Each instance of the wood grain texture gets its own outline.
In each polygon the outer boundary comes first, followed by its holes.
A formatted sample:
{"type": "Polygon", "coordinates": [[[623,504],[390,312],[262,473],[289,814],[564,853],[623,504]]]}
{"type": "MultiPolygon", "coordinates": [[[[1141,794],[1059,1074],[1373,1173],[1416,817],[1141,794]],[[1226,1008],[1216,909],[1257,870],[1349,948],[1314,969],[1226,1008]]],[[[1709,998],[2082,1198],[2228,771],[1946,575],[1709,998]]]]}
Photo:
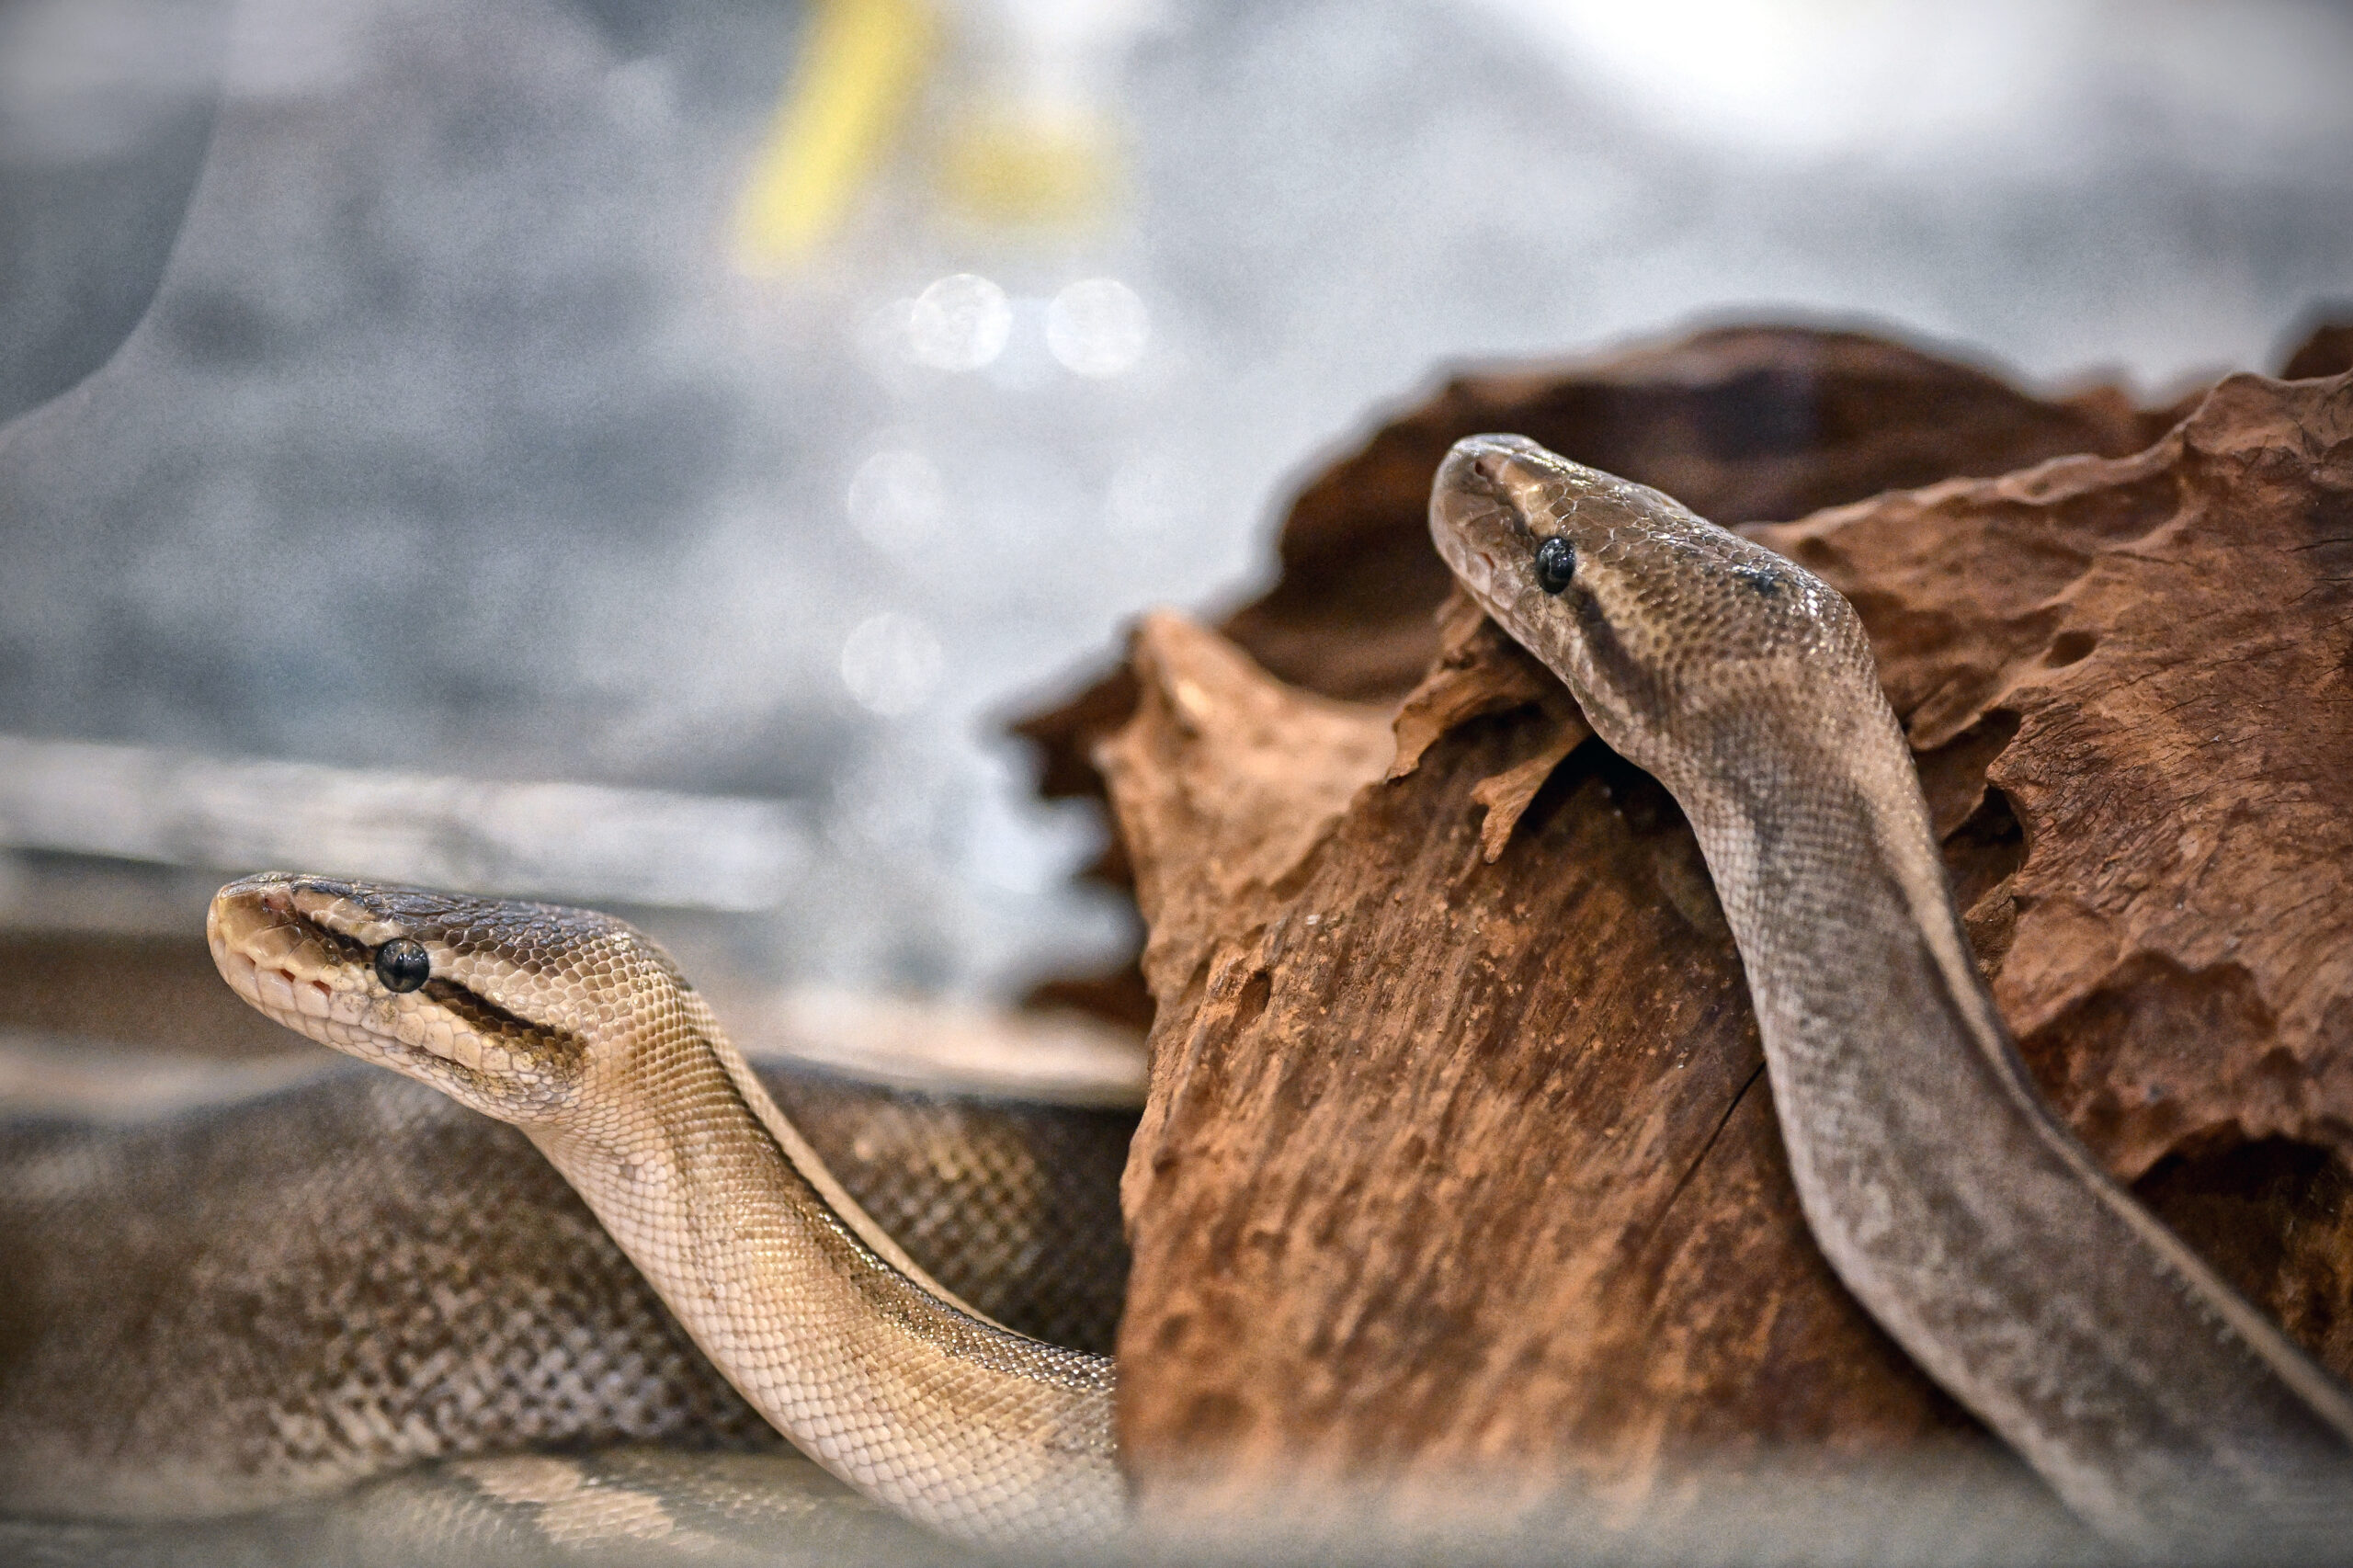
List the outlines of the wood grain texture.
{"type": "Polygon", "coordinates": [[[2340,1373],[2353,1373],[2353,1237],[2340,1179],[2353,1144],[2353,374],[2292,382],[2231,377],[2184,424],[2146,452],[2122,460],[2070,460],[1991,482],[1958,482],[1753,532],[1847,590],[1871,632],[1890,692],[1921,752],[1984,759],[1946,773],[1942,816],[2015,821],[2021,858],[1967,908],[1998,1002],[2040,1084],[2089,1144],[2340,1373]],[[2245,1213],[2219,1229],[2213,1200],[2234,1188],[2245,1213]],[[2269,1207],[2269,1242],[2249,1231],[2269,1207]]]}
{"type": "MultiPolygon", "coordinates": [[[[1438,649],[1431,619],[1450,581],[1427,541],[1424,514],[1436,467],[1455,439],[1483,431],[1520,432],[1579,460],[1669,491],[1703,516],[1728,521],[1786,520],[1888,490],[1966,474],[1993,476],[2066,453],[2131,454],[2161,435],[2183,411],[2137,409],[2119,388],[2098,384],[2061,398],[2040,398],[1962,360],[1865,334],[1793,326],[1723,326],[1595,358],[1461,372],[1311,477],[1287,512],[1278,543],[1281,574],[1270,591],[1228,616],[1219,629],[1254,658],[1291,684],[1342,699],[1394,701],[1415,684],[1438,649]]],[[[1101,793],[1088,753],[1132,712],[1137,692],[1125,669],[1109,670],[1053,708],[1018,719],[1013,728],[1037,744],[1046,765],[1040,789],[1050,796],[1101,793]]]]}
{"type": "MultiPolygon", "coordinates": [[[[1222,1506],[1245,1494],[1370,1481],[1531,1495],[1567,1484],[1633,1500],[1668,1497],[1686,1463],[1873,1456],[1976,1440],[1975,1430],[1853,1307],[1812,1249],[1790,1189],[1738,967],[1690,835],[1662,790],[1593,742],[1547,769],[1576,720],[1532,687],[1522,654],[1457,617],[1397,729],[1419,765],[1391,773],[1386,706],[1348,707],[1283,684],[1219,634],[1165,617],[1138,633],[1127,722],[1097,748],[1151,935],[1143,963],[1155,1007],[1153,1091],[1123,1188],[1135,1257],[1122,1337],[1121,1437],[1147,1510],[1222,1506]],[[1492,864],[1481,831],[1525,801],[1492,864]]],[[[2040,1082],[2111,1167],[2328,1365],[2353,1373],[2353,377],[2285,383],[2235,377],[2146,451],[1896,493],[1753,533],[1829,577],[1857,601],[1910,733],[1972,937],[2040,1082]]]]}
{"type": "Polygon", "coordinates": [[[1567,1480],[1640,1494],[1668,1457],[1817,1447],[1851,1455],[1968,1427],[1837,1289],[1805,1234],[1780,1152],[1737,961],[1690,835],[1662,790],[1597,745],[1584,747],[1547,787],[1495,865],[1483,858],[1475,790],[1552,744],[1558,726],[1540,707],[1472,721],[1441,738],[1405,779],[1381,781],[1388,734],[1377,710],[1343,728],[1315,698],[1279,685],[1213,632],[1160,617],[1139,634],[1137,716],[1098,753],[1135,858],[1150,939],[1143,964],[1158,1002],[1152,1095],[1122,1188],[1136,1256],[1121,1333],[1121,1440],[1145,1502],[1222,1509],[1260,1490],[1427,1483],[1543,1494],[1567,1480]]]}
{"type": "Polygon", "coordinates": [[[1883,491],[1961,475],[1995,475],[2063,454],[2138,451],[2173,422],[2172,410],[2139,411],[2120,389],[2103,384],[2061,398],[2039,398],[1961,358],[1859,333],[1779,326],[1725,326],[1588,360],[1463,373],[1309,483],[1291,507],[1279,544],[1282,573],[1274,589],[1227,619],[1222,630],[1281,677],[1337,697],[1393,698],[1415,683],[1436,650],[1429,619],[1450,582],[1420,534],[1431,480],[1447,449],[1462,436],[1487,431],[1518,432],[1582,462],[1668,491],[1701,515],[1726,522],[1790,519],[1883,491]],[[1336,621],[1351,629],[1344,650],[1325,634],[1336,621]]]}
{"type": "MultiPolygon", "coordinates": [[[[1300,687],[1343,699],[1394,702],[1414,687],[1440,650],[1432,619],[1450,582],[1427,541],[1424,513],[1435,469],[1453,440],[1480,431],[1518,431],[1578,460],[1669,491],[1702,515],[1723,520],[1789,519],[1887,490],[1964,474],[1995,475],[2067,453],[2125,454],[2141,449],[2177,419],[2177,409],[2138,410],[2120,389],[2102,384],[2060,398],[2034,396],[1960,358],[1858,333],[1779,325],[1725,326],[1591,358],[1460,373],[1308,481],[1287,514],[1278,545],[1281,574],[1270,591],[1225,618],[1220,630],[1256,660],[1300,687]]],[[[1091,751],[1134,712],[1138,690],[1129,671],[1118,666],[1057,704],[1013,723],[1040,755],[1040,790],[1051,798],[1103,795],[1091,751]]],[[[1131,962],[1100,974],[1048,981],[1031,1000],[1086,1008],[1124,1025],[1148,1023],[1151,1002],[1131,962]]],[[[1119,890],[1132,885],[1125,846],[1114,838],[1089,875],[1119,890]]]]}

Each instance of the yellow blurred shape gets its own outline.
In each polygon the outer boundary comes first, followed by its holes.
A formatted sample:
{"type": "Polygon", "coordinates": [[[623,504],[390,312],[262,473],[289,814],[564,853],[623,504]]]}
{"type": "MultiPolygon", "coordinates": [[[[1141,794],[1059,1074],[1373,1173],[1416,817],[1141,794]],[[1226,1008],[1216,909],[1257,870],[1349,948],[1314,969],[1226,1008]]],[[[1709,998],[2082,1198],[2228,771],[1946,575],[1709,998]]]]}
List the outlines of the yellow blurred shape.
{"type": "Polygon", "coordinates": [[[817,0],[810,17],[796,68],[737,207],[734,251],[738,267],[749,273],[768,275],[807,256],[837,229],[914,96],[935,46],[938,28],[928,0],[817,0]]]}
{"type": "Polygon", "coordinates": [[[1080,113],[1043,114],[1013,110],[974,118],[951,139],[944,153],[940,177],[947,195],[972,216],[988,222],[1070,225],[1095,220],[1110,202],[1118,162],[1109,129],[1095,116],[1080,113]]]}

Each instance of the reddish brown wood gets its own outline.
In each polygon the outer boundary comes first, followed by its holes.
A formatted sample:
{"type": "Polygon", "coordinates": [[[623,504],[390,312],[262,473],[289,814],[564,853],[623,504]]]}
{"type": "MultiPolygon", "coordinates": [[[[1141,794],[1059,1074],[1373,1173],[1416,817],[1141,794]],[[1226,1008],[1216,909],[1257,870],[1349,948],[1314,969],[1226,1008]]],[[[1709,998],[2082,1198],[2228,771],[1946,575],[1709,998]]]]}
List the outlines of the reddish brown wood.
{"type": "Polygon", "coordinates": [[[1944,816],[2014,817],[2026,851],[2016,869],[1980,894],[1970,913],[2001,1003],[2040,1078],[2097,1150],[2128,1178],[2215,1142],[2279,1137],[2353,1152],[2353,376],[2289,383],[2243,375],[2222,382],[2189,420],[2145,453],[2122,460],[2070,460],[1990,482],[1958,482],[1753,531],[1847,591],[1870,630],[1887,686],[1918,750],[1983,755],[1948,781],[1944,816]]]}
{"type": "MultiPolygon", "coordinates": [[[[1586,360],[1461,375],[1309,482],[1290,509],[1280,536],[1281,575],[1269,593],[1229,617],[1222,629],[1241,647],[1292,684],[1348,699],[1395,701],[1415,684],[1438,650],[1431,616],[1448,591],[1448,575],[1426,541],[1426,497],[1438,461],[1455,438],[1483,430],[1521,431],[1580,460],[1669,490],[1703,515],[1728,520],[1794,518],[1814,509],[1957,474],[1996,474],[2064,453],[2138,451],[2175,421],[2179,410],[2140,410],[2116,387],[2095,387],[2062,399],[2036,398],[1969,364],[1859,334],[1792,327],[1739,325],[1586,360]]],[[[1058,705],[1013,725],[1038,746],[1048,796],[1101,795],[1090,752],[1133,712],[1137,689],[1125,669],[1114,669],[1058,705]]],[[[1108,974],[1050,983],[1033,1001],[1094,1006],[1122,1022],[1132,1021],[1142,994],[1131,965],[1108,974]]],[[[1123,846],[1115,843],[1091,873],[1116,888],[1131,884],[1123,846]]]]}
{"type": "Polygon", "coordinates": [[[1664,1459],[1820,1446],[1851,1455],[1967,1427],[1836,1287],[1805,1235],[1786,1176],[1737,963],[1695,846],[1665,793],[1597,745],[1582,748],[1540,795],[1495,864],[1485,861],[1476,790],[1555,742],[1560,722],[1540,706],[1471,721],[1439,739],[1405,779],[1382,782],[1390,738],[1378,710],[1351,714],[1275,682],[1214,633],[1165,617],[1145,624],[1134,652],[1142,700],[1131,723],[1098,753],[1132,849],[1150,936],[1143,964],[1158,1001],[1152,1095],[1122,1189],[1136,1256],[1121,1336],[1121,1438],[1146,1498],[1223,1508],[1260,1488],[1322,1490],[1369,1481],[1546,1492],[1571,1479],[1640,1492],[1664,1459]]]}
{"type": "MultiPolygon", "coordinates": [[[[1814,1254],[1790,1195],[1738,968],[1688,831],[1653,782],[1589,743],[1551,774],[1490,864],[1481,831],[1518,793],[1494,785],[1574,733],[1515,649],[1459,621],[1403,726],[1421,760],[1393,779],[1387,715],[1285,687],[1217,634],[1164,617],[1139,631],[1129,722],[1099,749],[1151,935],[1143,967],[1156,1004],[1152,1096],[1123,1188],[1135,1256],[1122,1338],[1121,1434],[1146,1505],[1367,1479],[1536,1492],[1573,1483],[1639,1498],[1687,1460],[1890,1453],[1972,1430],[1853,1307],[1814,1254]]],[[[1997,998],[2053,1099],[2119,1173],[2339,1372],[2353,1372],[2353,378],[2289,383],[2228,380],[2186,425],[2144,452],[1897,494],[1755,532],[1845,588],[1872,631],[1997,998]]]]}
{"type": "MultiPolygon", "coordinates": [[[[2120,455],[2141,449],[2174,422],[2174,410],[2140,411],[2118,388],[2098,385],[2058,400],[2035,398],[1978,368],[1879,337],[1800,327],[1732,326],[1590,359],[1461,374],[1312,479],[1290,507],[1278,544],[1282,572],[1274,588],[1225,620],[1225,634],[1287,681],[1336,697],[1393,701],[1413,687],[1438,651],[1430,617],[1449,590],[1446,572],[1427,546],[1425,517],[1430,482],[1447,449],[1460,437],[1492,429],[1522,432],[1583,461],[1670,491],[1703,515],[1730,521],[1787,519],[1887,490],[1965,474],[1992,475],[2072,452],[2120,455]]],[[[1017,721],[1013,728],[1040,745],[1049,796],[1100,793],[1086,755],[1132,711],[1136,691],[1123,669],[1111,671],[1053,708],[1017,721]]]]}

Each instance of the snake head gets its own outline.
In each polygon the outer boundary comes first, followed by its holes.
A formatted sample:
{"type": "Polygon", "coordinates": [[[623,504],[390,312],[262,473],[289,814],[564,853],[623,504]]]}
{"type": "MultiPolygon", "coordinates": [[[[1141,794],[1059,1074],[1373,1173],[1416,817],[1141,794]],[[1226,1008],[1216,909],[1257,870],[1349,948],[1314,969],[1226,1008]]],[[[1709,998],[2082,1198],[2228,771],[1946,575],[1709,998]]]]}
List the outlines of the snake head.
{"type": "Polygon", "coordinates": [[[1844,597],[1809,573],[1760,546],[1702,519],[1663,493],[1579,464],[1518,435],[1475,435],[1456,443],[1440,467],[1428,506],[1431,532],[1440,555],[1495,620],[1564,680],[1598,734],[1623,756],[1670,782],[1699,736],[1724,747],[1766,738],[1753,733],[1790,713],[1836,710],[1818,698],[1825,682],[1865,681],[1872,708],[1883,706],[1862,629],[1844,597]]]}
{"type": "Polygon", "coordinates": [[[629,925],[593,912],[288,873],[263,873],[231,883],[215,895],[207,918],[207,937],[217,966],[234,992],[267,1017],[319,1042],[417,1079],[497,1119],[526,1125],[560,1119],[602,1059],[624,1049],[640,1009],[677,1005],[691,991],[662,952],[629,925]]]}

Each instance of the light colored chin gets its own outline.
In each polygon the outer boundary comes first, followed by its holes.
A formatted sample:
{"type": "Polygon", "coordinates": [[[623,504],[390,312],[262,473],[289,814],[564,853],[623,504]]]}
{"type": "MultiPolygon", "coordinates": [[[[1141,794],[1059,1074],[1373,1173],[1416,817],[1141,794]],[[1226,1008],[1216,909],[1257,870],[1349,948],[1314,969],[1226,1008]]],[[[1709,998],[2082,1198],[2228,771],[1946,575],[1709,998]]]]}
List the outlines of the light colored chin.
{"type": "Polygon", "coordinates": [[[322,980],[307,980],[278,965],[257,961],[234,947],[215,942],[213,951],[217,969],[235,994],[272,1021],[328,1048],[404,1072],[434,1059],[437,1054],[384,1038],[357,1023],[351,1000],[322,980]]]}
{"type": "Polygon", "coordinates": [[[356,1021],[356,998],[343,993],[324,978],[302,975],[286,964],[256,960],[236,947],[216,943],[214,949],[216,965],[233,990],[249,1004],[290,1027],[318,1039],[323,1028],[335,1025],[348,1026],[356,1021]]]}
{"type": "Polygon", "coordinates": [[[216,946],[214,953],[217,968],[233,991],[244,1001],[282,1026],[308,1034],[304,1016],[298,1003],[295,983],[290,975],[274,967],[263,968],[241,951],[216,946]]]}

